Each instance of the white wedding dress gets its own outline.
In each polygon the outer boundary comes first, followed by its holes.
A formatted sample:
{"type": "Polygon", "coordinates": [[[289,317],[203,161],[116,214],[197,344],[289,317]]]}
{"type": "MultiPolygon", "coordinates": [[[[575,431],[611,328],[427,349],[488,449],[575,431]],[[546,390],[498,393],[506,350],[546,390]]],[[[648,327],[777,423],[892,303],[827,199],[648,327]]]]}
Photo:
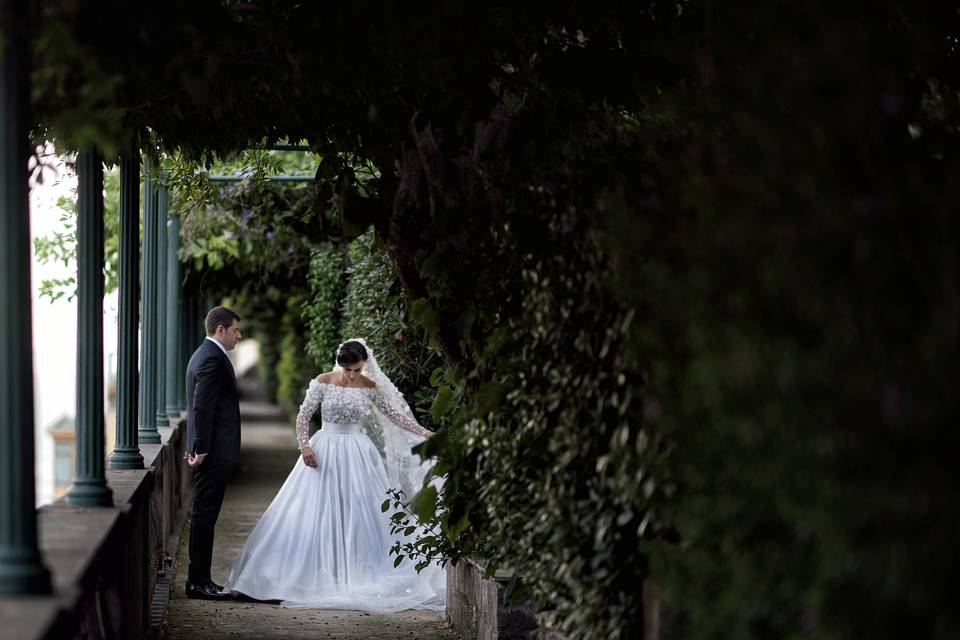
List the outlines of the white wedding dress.
{"type": "Polygon", "coordinates": [[[390,478],[390,441],[395,434],[378,434],[385,439],[376,444],[363,430],[379,435],[368,425],[382,423],[406,439],[398,455],[411,456],[408,444],[422,440],[426,431],[417,423],[391,382],[370,389],[311,381],[297,419],[297,436],[300,447],[309,445],[315,453],[319,468],[308,467],[301,457],[247,539],[224,585],[225,591],[244,594],[257,600],[279,600],[287,607],[361,610],[375,612],[394,612],[410,609],[443,610],[445,603],[445,572],[434,563],[417,573],[409,558],[396,567],[388,550],[400,537],[390,535],[390,512],[384,513],[380,505],[388,498],[387,489],[410,479],[390,478]],[[309,420],[320,406],[323,427],[308,439],[309,420]]]}

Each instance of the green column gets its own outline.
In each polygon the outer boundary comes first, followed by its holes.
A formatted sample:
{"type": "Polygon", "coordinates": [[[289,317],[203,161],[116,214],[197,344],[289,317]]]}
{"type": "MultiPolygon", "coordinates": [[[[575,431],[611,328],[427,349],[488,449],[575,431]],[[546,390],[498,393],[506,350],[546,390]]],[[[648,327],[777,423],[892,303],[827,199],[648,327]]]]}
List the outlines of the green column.
{"type": "MultiPolygon", "coordinates": [[[[177,399],[178,411],[183,411],[186,407],[185,384],[185,371],[192,349],[189,330],[190,326],[190,303],[188,291],[181,288],[179,302],[180,325],[179,329],[178,344],[180,348],[179,365],[176,380],[177,399]]],[[[178,262],[178,269],[182,275],[182,264],[178,262]]]]}
{"type": "Polygon", "coordinates": [[[168,192],[164,186],[158,184],[157,195],[157,232],[156,236],[157,248],[157,272],[158,278],[156,319],[157,323],[156,338],[157,342],[156,361],[156,426],[169,426],[169,421],[166,409],[166,376],[167,354],[170,349],[167,332],[167,303],[168,299],[167,274],[167,226],[168,192]]]}
{"type": "MultiPolygon", "coordinates": [[[[186,363],[202,342],[205,332],[202,328],[203,322],[203,317],[201,313],[200,293],[195,289],[192,289],[188,300],[188,325],[186,334],[188,342],[188,346],[185,352],[186,363]]],[[[181,380],[181,384],[186,392],[186,377],[185,373],[181,380]]]]}
{"type": "Polygon", "coordinates": [[[195,333],[193,328],[195,323],[195,317],[194,294],[191,288],[184,289],[184,298],[183,303],[184,307],[182,357],[183,366],[181,375],[178,380],[178,387],[181,391],[182,395],[182,403],[185,409],[185,396],[186,392],[185,375],[186,368],[190,358],[196,346],[194,343],[195,333]]]}
{"type": "Polygon", "coordinates": [[[112,492],[106,483],[104,456],[103,304],[104,286],[104,248],[103,167],[100,153],[91,147],[78,153],[77,164],[79,191],[77,211],[77,296],[78,318],[77,326],[76,411],[76,471],[74,481],[66,496],[69,506],[112,506],[112,492]]]}
{"type": "Polygon", "coordinates": [[[161,441],[156,422],[157,386],[156,388],[157,312],[156,305],[158,280],[157,265],[157,203],[152,174],[152,162],[148,154],[144,159],[143,246],[143,280],[141,310],[141,344],[139,402],[139,419],[138,440],[140,444],[159,444],[161,441]]]}
{"type": "Polygon", "coordinates": [[[141,469],[145,465],[137,442],[138,380],[138,326],[140,241],[139,180],[140,152],[134,143],[132,149],[120,157],[120,235],[119,242],[120,256],[119,289],[118,365],[117,418],[115,447],[110,457],[110,467],[116,469],[141,469]]]}
{"type": "Polygon", "coordinates": [[[194,321],[191,328],[192,332],[192,345],[194,350],[199,347],[205,335],[205,330],[203,326],[205,317],[203,313],[203,305],[202,298],[199,292],[195,292],[192,301],[194,321]]]}
{"type": "Polygon", "coordinates": [[[179,397],[183,391],[181,360],[182,356],[182,347],[180,343],[181,329],[182,325],[180,316],[182,305],[181,272],[179,258],[179,222],[176,217],[168,215],[166,231],[167,235],[166,245],[167,251],[166,265],[167,269],[166,282],[167,286],[166,323],[166,413],[171,420],[179,417],[180,411],[179,397]]]}
{"type": "Polygon", "coordinates": [[[30,152],[28,140],[29,114],[27,46],[25,42],[27,1],[0,0],[0,13],[7,18],[6,42],[0,56],[0,273],[0,401],[0,594],[42,594],[51,592],[50,574],[44,566],[38,550],[35,501],[35,477],[31,296],[31,241],[30,237],[27,163],[30,152]]]}

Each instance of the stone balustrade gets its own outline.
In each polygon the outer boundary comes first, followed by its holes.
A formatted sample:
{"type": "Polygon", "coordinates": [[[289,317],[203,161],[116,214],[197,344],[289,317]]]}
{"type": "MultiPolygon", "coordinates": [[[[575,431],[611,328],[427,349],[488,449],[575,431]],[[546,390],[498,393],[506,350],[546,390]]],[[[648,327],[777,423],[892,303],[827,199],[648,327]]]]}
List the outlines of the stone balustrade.
{"type": "Polygon", "coordinates": [[[183,529],[192,489],[188,468],[182,460],[186,427],[184,418],[171,420],[171,427],[160,427],[161,444],[140,446],[146,468],[139,470],[106,470],[106,478],[113,492],[113,507],[70,508],[63,498],[38,510],[39,547],[53,578],[54,592],[51,596],[0,596],[0,638],[20,640],[88,640],[111,639],[136,640],[153,637],[158,631],[170,568],[169,559],[175,555],[183,529]]]}

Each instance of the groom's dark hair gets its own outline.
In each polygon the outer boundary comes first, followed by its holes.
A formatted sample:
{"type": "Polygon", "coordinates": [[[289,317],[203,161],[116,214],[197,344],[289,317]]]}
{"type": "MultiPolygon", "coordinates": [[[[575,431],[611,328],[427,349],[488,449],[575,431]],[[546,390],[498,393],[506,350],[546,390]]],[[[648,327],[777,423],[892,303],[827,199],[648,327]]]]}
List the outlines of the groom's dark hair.
{"type": "Polygon", "coordinates": [[[222,326],[226,329],[232,325],[234,320],[239,321],[243,318],[230,309],[223,306],[217,306],[210,310],[207,315],[205,321],[205,329],[208,336],[214,335],[218,326],[222,326]]]}

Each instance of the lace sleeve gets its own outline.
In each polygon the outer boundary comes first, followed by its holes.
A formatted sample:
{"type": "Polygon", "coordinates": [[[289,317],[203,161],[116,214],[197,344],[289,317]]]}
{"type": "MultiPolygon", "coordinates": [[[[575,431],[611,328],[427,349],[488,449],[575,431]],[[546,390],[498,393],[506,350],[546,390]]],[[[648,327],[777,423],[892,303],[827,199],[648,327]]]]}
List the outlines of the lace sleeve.
{"type": "Polygon", "coordinates": [[[418,424],[415,420],[409,417],[387,402],[383,395],[378,389],[374,388],[371,394],[374,405],[394,424],[401,429],[422,437],[426,437],[433,433],[418,424]]]}
{"type": "Polygon", "coordinates": [[[321,402],[322,398],[322,387],[316,380],[312,380],[308,388],[304,399],[300,407],[296,420],[296,431],[298,446],[301,449],[309,445],[309,427],[311,419],[321,402]]]}

